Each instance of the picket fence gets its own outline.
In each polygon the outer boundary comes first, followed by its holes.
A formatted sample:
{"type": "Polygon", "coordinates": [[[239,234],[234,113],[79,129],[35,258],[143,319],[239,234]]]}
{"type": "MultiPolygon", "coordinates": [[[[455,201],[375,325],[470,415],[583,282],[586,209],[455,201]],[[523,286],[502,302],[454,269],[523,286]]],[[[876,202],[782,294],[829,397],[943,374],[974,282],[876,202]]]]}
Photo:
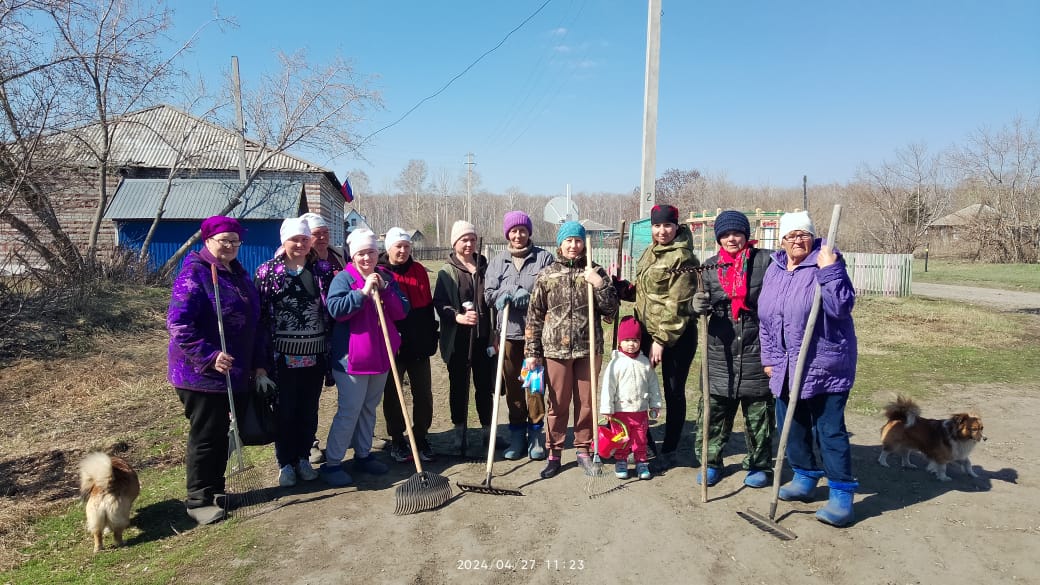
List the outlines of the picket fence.
{"type": "MultiPolygon", "coordinates": [[[[905,297],[911,295],[913,258],[912,254],[891,254],[843,252],[849,274],[857,295],[872,295],[905,297]]],[[[601,247],[593,249],[593,261],[605,267],[610,273],[614,274],[617,254],[616,249],[601,247]]],[[[628,256],[627,250],[623,258],[622,278],[632,279],[635,262],[633,258],[628,256]]],[[[490,258],[505,248],[506,244],[485,244],[484,253],[490,258]]],[[[434,251],[426,258],[416,258],[422,260],[428,260],[445,258],[450,249],[445,248],[434,251]]],[[[705,259],[714,253],[705,251],[699,258],[705,259]]],[[[427,265],[432,270],[438,270],[439,266],[427,265]]]]}

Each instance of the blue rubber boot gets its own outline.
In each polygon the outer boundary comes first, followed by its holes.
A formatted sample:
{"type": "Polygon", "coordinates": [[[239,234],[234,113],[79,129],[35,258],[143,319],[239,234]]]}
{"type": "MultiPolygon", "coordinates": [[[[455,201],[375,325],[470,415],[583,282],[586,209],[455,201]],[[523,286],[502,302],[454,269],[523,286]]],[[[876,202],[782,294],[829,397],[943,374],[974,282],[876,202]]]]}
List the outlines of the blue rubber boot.
{"type": "Polygon", "coordinates": [[[503,454],[504,458],[508,460],[517,460],[527,453],[528,449],[527,439],[526,426],[519,426],[509,425],[510,440],[509,445],[503,454]]]}
{"type": "Polygon", "coordinates": [[[841,482],[829,480],[829,499],[827,505],[816,512],[816,518],[820,521],[833,526],[840,527],[848,526],[855,520],[853,508],[853,496],[858,486],[858,482],[841,482]]]}
{"type": "Polygon", "coordinates": [[[789,501],[795,500],[808,503],[814,501],[814,493],[819,479],[823,476],[824,472],[819,470],[807,470],[795,468],[793,480],[780,488],[778,496],[780,500],[789,501]]]}
{"type": "Polygon", "coordinates": [[[531,423],[528,427],[527,439],[528,441],[528,455],[531,460],[543,460],[546,458],[545,439],[545,433],[543,423],[531,423]]]}

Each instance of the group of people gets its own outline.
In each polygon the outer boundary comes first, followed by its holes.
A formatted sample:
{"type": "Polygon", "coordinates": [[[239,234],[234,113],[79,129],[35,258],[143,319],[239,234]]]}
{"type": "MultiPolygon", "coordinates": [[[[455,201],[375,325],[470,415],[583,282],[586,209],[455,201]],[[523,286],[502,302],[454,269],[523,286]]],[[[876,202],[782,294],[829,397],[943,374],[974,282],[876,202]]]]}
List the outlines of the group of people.
{"type": "Polygon", "coordinates": [[[451,227],[451,251],[431,290],[426,268],[412,258],[409,234],[398,227],[387,230],[381,255],[375,233],[363,228],[349,234],[346,256],[329,244],[327,223],[316,213],[283,220],[278,251],[250,277],[236,258],[245,231],[235,218],[209,217],[201,225],[202,249],[188,255],[173,287],[169,315],[169,376],[189,421],[186,510],[201,524],[222,519],[230,391],[236,405],[251,383],[278,389],[280,423],[275,446],[280,486],[321,478],[334,487],[354,482],[342,460],[353,447],[352,473],[383,474],[389,468],[372,454],[377,408],[382,400],[392,460],[436,459],[427,437],[434,418],[430,357],[439,350],[448,370],[450,415],[456,449],[467,453],[470,387],[485,449],[496,422],[492,420],[497,354],[501,351],[509,434],[504,458],[546,460],[540,476],[549,480],[561,470],[568,426],[572,427],[577,465],[592,473],[596,427],[622,424],[629,439],[612,452],[617,477],[628,478],[630,453],[639,479],[651,479],[650,452],[661,470],[675,465],[686,416],[686,383],[697,346],[697,317],[706,317],[710,421],[706,429],[697,424],[698,482],[716,483],[724,477],[723,454],[738,409],[745,413],[745,485],[758,488],[772,483],[772,437],[784,422],[791,386],[801,387],[786,454],[795,478],[780,490],[780,499],[812,501],[818,480],[826,476],[831,496],[817,518],[838,527],[853,522],[852,495],[856,489],[843,410],[856,373],[856,340],[851,315],[855,294],[839,253],[818,236],[807,212],[786,213],[779,222],[780,249],[772,253],[756,248],[748,218],[737,210],[722,211],[714,223],[719,252],[702,266],[694,253],[692,234],[674,206],[658,205],[651,210],[651,243],[640,258],[632,282],[613,277],[589,257],[584,226],[571,220],[557,229],[554,252],[534,245],[532,220],[523,210],[506,213],[501,227],[508,246],[490,261],[482,255],[476,226],[460,219],[451,227]],[[338,403],[328,434],[323,465],[312,467],[322,386],[335,382],[338,403]],[[412,401],[412,451],[389,360],[408,378],[412,401]],[[810,339],[803,339],[817,286],[822,291],[822,308],[810,339]],[[616,322],[617,348],[604,365],[605,323],[616,322]],[[664,408],[664,439],[658,448],[649,428],[664,408]],[[802,343],[808,343],[804,377],[798,385],[793,379],[802,343]],[[633,302],[633,315],[619,320],[621,300],[633,302]],[[699,452],[702,432],[708,432],[708,453],[699,452]],[[218,319],[214,286],[222,302],[218,319]],[[600,388],[591,386],[600,371],[600,388]]]}

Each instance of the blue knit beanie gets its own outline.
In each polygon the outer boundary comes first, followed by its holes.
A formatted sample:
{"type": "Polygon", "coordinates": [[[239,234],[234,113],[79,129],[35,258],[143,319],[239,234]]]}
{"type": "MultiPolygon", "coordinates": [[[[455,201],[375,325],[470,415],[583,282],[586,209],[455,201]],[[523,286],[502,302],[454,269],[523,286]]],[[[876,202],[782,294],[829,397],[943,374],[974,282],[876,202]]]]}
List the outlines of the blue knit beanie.
{"type": "Polygon", "coordinates": [[[557,246],[560,246],[566,238],[575,237],[584,241],[586,234],[585,228],[578,221],[568,221],[561,225],[557,233],[556,240],[557,246]]]}
{"type": "Polygon", "coordinates": [[[720,241],[722,235],[729,231],[736,231],[744,234],[747,239],[751,238],[749,220],[744,213],[734,210],[725,210],[716,217],[714,224],[714,230],[716,242],[720,241]]]}

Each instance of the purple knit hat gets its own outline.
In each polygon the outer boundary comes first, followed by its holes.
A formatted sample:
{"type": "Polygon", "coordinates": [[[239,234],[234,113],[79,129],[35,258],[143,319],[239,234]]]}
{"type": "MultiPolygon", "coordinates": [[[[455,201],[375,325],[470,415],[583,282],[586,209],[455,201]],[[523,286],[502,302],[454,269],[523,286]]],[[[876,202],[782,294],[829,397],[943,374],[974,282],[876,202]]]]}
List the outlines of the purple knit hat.
{"type": "Polygon", "coordinates": [[[505,214],[503,221],[503,234],[508,241],[510,230],[515,227],[520,226],[526,227],[529,237],[533,232],[533,226],[531,218],[525,212],[517,210],[518,211],[510,211],[505,214]]]}
{"type": "Polygon", "coordinates": [[[224,216],[212,216],[202,221],[201,227],[201,238],[208,239],[217,234],[233,232],[242,237],[244,230],[240,222],[235,218],[224,216]]]}

